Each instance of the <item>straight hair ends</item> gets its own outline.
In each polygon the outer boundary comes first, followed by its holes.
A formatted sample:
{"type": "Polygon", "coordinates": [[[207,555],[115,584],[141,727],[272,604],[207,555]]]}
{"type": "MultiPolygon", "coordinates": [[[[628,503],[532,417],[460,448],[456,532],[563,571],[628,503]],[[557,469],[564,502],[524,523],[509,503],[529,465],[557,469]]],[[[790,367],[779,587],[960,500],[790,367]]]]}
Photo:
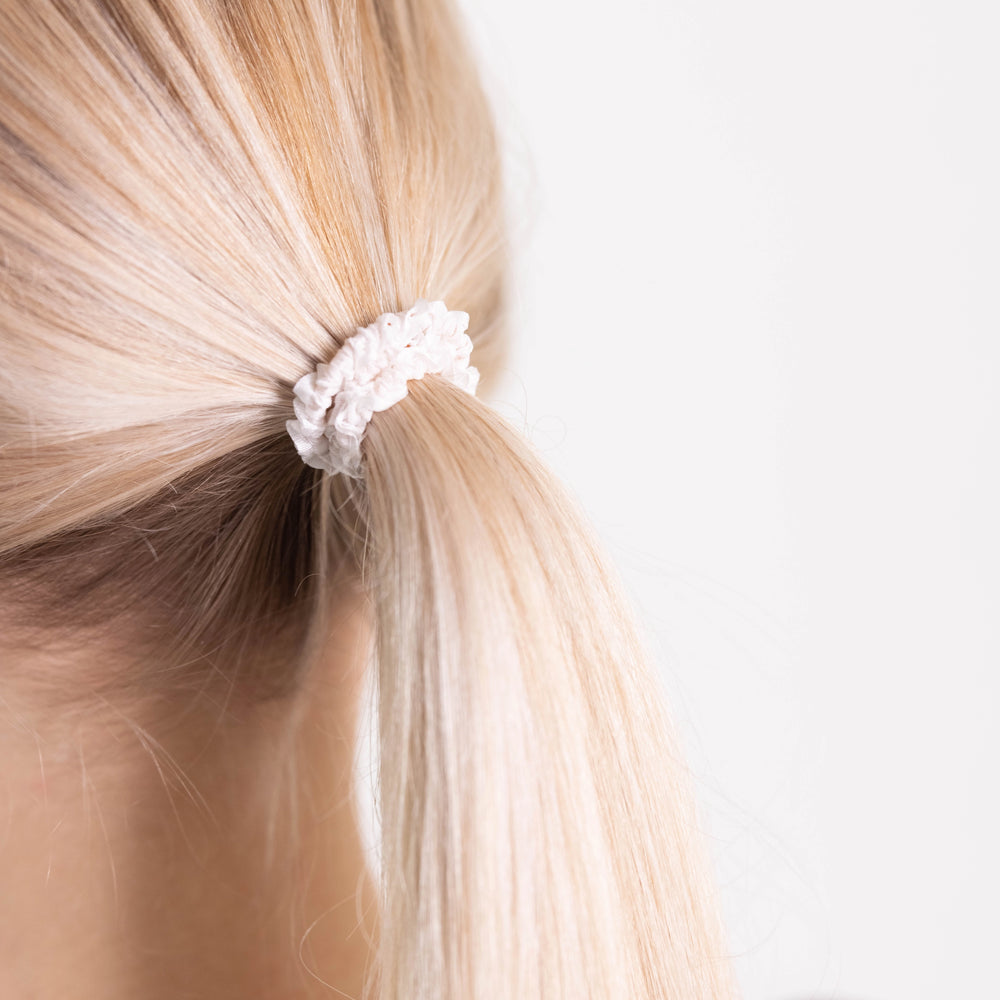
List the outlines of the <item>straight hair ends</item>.
{"type": "Polygon", "coordinates": [[[328,596],[355,580],[370,594],[375,626],[380,751],[381,883],[377,948],[367,995],[385,1000],[729,1000],[734,992],[719,911],[690,787],[652,670],[620,587],[578,511],[526,441],[479,400],[430,375],[368,427],[365,480],[347,484],[304,469],[284,432],[294,380],[379,313],[435,297],[472,315],[473,358],[488,388],[503,358],[504,245],[499,158],[491,119],[454,14],[446,0],[73,0],[4,0],[0,6],[0,233],[4,254],[0,309],[0,574],[5,602],[30,624],[39,607],[64,608],[58,627],[143,620],[157,625],[157,662],[140,686],[187,685],[201,667],[275,699],[294,686],[333,613],[328,596]],[[285,651],[286,675],[266,678],[246,665],[256,649],[285,651]]]}
{"type": "Polygon", "coordinates": [[[627,602],[580,514],[528,444],[481,402],[430,376],[400,403],[373,419],[367,439],[367,506],[372,548],[368,582],[376,611],[385,887],[382,938],[384,996],[396,998],[724,998],[732,995],[724,943],[686,776],[627,602]]]}

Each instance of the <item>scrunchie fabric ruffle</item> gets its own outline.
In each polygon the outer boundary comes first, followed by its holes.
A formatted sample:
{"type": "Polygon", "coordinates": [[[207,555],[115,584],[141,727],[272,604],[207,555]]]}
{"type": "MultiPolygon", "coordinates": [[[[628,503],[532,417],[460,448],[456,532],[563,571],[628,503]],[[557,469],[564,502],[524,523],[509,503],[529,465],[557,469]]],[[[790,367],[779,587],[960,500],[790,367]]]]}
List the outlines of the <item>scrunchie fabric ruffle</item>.
{"type": "Polygon", "coordinates": [[[448,310],[443,302],[420,300],[405,312],[381,314],[369,327],[358,328],[332,359],[301,378],[294,387],[294,420],[286,421],[286,428],[303,462],[312,467],[357,478],[361,476],[361,443],[372,415],[393,405],[407,395],[407,382],[433,372],[443,376],[474,396],[480,373],[468,363],[473,345],[467,334],[468,313],[448,310]]]}

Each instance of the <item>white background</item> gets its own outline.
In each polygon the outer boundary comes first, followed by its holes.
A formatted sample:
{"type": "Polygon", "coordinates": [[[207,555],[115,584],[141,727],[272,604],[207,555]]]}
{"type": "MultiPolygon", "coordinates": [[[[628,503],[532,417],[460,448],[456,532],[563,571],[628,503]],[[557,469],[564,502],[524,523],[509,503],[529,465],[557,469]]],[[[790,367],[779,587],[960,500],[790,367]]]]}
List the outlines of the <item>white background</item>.
{"type": "Polygon", "coordinates": [[[1000,430],[998,419],[1000,212],[1000,24],[991,2],[807,2],[463,0],[507,143],[517,257],[515,359],[498,409],[529,433],[591,514],[641,609],[694,770],[722,889],[736,966],[747,1000],[919,1000],[999,996],[997,764],[1000,430]]]}

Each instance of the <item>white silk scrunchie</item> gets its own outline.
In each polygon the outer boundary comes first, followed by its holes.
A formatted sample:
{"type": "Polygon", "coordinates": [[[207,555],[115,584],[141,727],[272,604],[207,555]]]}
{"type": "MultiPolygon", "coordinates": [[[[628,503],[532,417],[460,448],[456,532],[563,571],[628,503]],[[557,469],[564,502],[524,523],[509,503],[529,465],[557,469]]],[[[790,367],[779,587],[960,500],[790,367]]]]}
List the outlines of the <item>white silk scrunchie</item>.
{"type": "Polygon", "coordinates": [[[294,408],[296,419],[287,421],[285,426],[303,462],[312,467],[357,478],[361,477],[361,443],[372,415],[391,406],[407,395],[407,381],[432,373],[440,374],[474,396],[479,379],[479,371],[468,364],[473,344],[466,332],[470,318],[466,312],[448,311],[443,302],[420,300],[404,313],[383,313],[368,327],[358,328],[329,363],[322,364],[299,380],[294,387],[294,408]]]}

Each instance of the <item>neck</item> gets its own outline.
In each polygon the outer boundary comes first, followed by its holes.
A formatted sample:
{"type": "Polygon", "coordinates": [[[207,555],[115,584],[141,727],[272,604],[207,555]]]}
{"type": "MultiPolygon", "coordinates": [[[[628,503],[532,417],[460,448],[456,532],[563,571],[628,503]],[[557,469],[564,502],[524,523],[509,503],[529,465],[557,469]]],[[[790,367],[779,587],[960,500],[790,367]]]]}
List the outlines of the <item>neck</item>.
{"type": "MultiPolygon", "coordinates": [[[[84,998],[265,998],[359,997],[375,931],[375,899],[353,810],[353,755],[366,630],[361,614],[341,623],[327,662],[315,667],[295,697],[239,709],[186,707],[183,713],[127,709],[104,698],[69,717],[42,718],[6,696],[0,716],[0,970],[0,996],[31,996],[39,1000],[84,998]]],[[[15,674],[31,669],[22,659],[15,674]]]]}

